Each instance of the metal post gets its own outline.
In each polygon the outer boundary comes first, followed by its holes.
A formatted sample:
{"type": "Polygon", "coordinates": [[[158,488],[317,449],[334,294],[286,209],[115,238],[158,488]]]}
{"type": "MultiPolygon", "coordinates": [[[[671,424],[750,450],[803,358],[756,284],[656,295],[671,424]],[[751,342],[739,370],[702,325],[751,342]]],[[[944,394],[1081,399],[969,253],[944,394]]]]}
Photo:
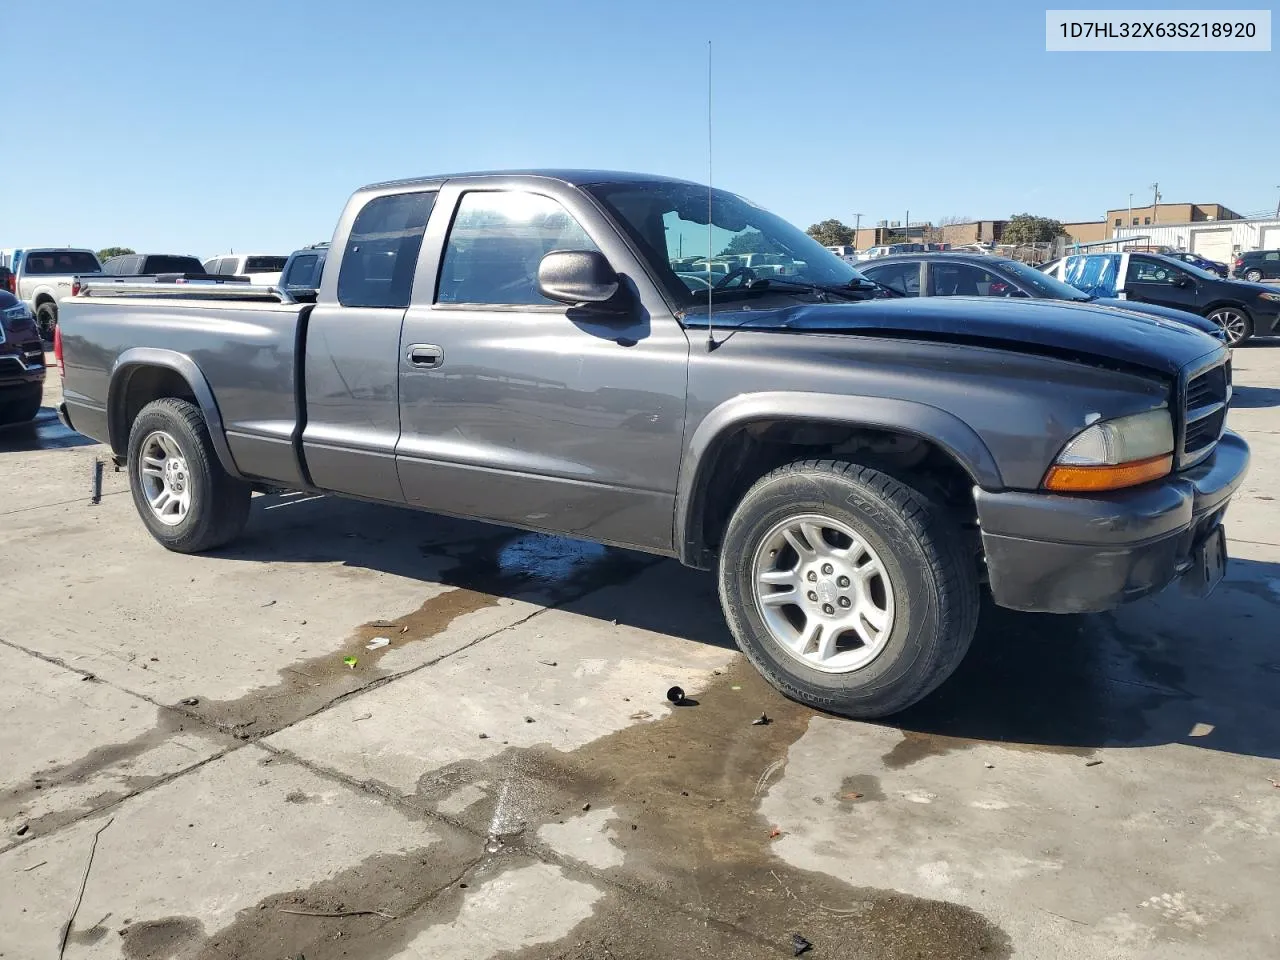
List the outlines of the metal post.
{"type": "Polygon", "coordinates": [[[859,241],[860,221],[862,214],[860,213],[855,213],[855,230],[853,238],[853,245],[856,250],[858,247],[859,241]]]}

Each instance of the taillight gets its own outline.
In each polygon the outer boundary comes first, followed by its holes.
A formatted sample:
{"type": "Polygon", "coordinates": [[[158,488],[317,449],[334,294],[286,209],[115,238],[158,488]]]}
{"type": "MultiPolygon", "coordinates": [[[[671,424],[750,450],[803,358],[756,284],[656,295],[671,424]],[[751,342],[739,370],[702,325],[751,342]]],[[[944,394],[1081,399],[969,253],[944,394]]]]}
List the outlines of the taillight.
{"type": "Polygon", "coordinates": [[[8,272],[5,283],[8,292],[16,296],[17,294],[17,285],[16,274],[12,272],[8,272]]]}
{"type": "Polygon", "coordinates": [[[1238,267],[1243,266],[1244,262],[1242,258],[1237,258],[1234,263],[1234,266],[1238,267]]]}
{"type": "Polygon", "coordinates": [[[78,296],[81,289],[81,283],[79,278],[73,278],[71,293],[72,296],[78,296]]]}
{"type": "Polygon", "coordinates": [[[61,376],[65,379],[65,368],[63,356],[63,350],[61,328],[58,324],[54,329],[54,339],[53,337],[55,359],[61,376]]]}

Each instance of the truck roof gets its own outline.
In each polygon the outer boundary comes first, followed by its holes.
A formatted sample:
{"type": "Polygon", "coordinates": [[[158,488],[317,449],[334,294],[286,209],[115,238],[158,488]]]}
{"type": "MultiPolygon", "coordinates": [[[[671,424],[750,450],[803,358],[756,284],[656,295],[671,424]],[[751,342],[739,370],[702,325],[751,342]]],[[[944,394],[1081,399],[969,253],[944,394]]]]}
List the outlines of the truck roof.
{"type": "Polygon", "coordinates": [[[378,190],[395,187],[438,185],[448,180],[479,178],[526,178],[554,180],[577,186],[586,184],[616,182],[622,183],[639,182],[673,182],[701,186],[693,182],[673,177],[641,173],[588,169],[570,169],[550,168],[540,169],[482,171],[463,172],[396,180],[366,185],[362,190],[378,190]]]}

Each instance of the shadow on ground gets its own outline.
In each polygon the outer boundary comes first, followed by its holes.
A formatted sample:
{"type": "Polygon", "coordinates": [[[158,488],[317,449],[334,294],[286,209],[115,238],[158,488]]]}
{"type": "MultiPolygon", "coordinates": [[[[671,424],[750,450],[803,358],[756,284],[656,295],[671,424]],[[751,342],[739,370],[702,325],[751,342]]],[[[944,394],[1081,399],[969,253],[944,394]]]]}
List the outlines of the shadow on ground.
{"type": "Polygon", "coordinates": [[[1234,386],[1232,391],[1231,406],[1235,408],[1253,409],[1280,406],[1280,388],[1264,387],[1234,386]]]}
{"type": "Polygon", "coordinates": [[[24,424],[16,424],[0,427],[0,452],[26,452],[50,449],[59,449],[96,444],[95,440],[72,431],[63,426],[52,408],[42,407],[34,420],[24,424]]]}
{"type": "MultiPolygon", "coordinates": [[[[1208,600],[1185,598],[1177,589],[1104,615],[1066,616],[1019,614],[986,604],[971,651],[956,673],[929,698],[885,723],[912,734],[1083,751],[1107,747],[1186,743],[1233,753],[1280,759],[1280,650],[1273,627],[1280,610],[1280,564],[1233,558],[1227,579],[1208,600]]],[[[596,544],[362,503],[290,495],[258,498],[246,539],[217,555],[233,561],[334,562],[504,596],[564,604],[577,613],[721,647],[732,647],[730,635],[717,614],[714,577],[703,572],[674,568],[648,603],[616,604],[616,596],[596,588],[625,583],[649,566],[675,563],[596,544]]]]}

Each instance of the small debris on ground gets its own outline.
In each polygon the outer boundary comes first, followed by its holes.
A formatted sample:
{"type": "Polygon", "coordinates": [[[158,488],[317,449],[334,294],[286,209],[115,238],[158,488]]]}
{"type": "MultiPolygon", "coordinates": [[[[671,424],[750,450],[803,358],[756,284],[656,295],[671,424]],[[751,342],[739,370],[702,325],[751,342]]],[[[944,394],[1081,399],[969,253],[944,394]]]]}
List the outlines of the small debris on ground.
{"type": "Polygon", "coordinates": [[[731,690],[735,691],[739,691],[742,689],[740,685],[733,685],[732,687],[731,685],[731,690]]]}
{"type": "Polygon", "coordinates": [[[588,802],[583,804],[581,809],[585,812],[590,810],[592,805],[588,802]]]}
{"type": "Polygon", "coordinates": [[[634,720],[642,720],[651,718],[652,714],[648,711],[642,710],[629,715],[629,719],[634,720]]]}
{"type": "Polygon", "coordinates": [[[478,734],[478,738],[483,740],[484,739],[488,739],[489,735],[486,733],[482,732],[478,734]]]}
{"type": "Polygon", "coordinates": [[[375,650],[389,645],[391,641],[386,637],[374,637],[366,646],[366,650],[375,650]]]}
{"type": "Polygon", "coordinates": [[[351,669],[355,669],[358,663],[358,659],[353,656],[343,656],[343,663],[351,669]]]}
{"type": "Polygon", "coordinates": [[[983,765],[987,769],[994,769],[995,766],[994,763],[988,762],[983,765]]]}
{"type": "Polygon", "coordinates": [[[750,725],[767,725],[773,722],[772,719],[768,717],[766,713],[762,713],[760,716],[752,721],[750,725]]]}
{"type": "Polygon", "coordinates": [[[25,835],[29,830],[29,824],[24,823],[17,827],[16,832],[15,830],[16,835],[20,837],[25,835]]]}
{"type": "Polygon", "coordinates": [[[199,702],[199,698],[195,697],[188,697],[181,700],[179,704],[189,706],[196,706],[199,702]]]}
{"type": "Polygon", "coordinates": [[[23,872],[30,872],[42,866],[46,865],[48,861],[40,861],[40,862],[30,866],[23,868],[23,872]]]}
{"type": "Polygon", "coordinates": [[[685,694],[682,688],[678,686],[672,686],[666,693],[667,700],[674,704],[681,704],[685,699],[685,694]]]}
{"type": "Polygon", "coordinates": [[[531,724],[535,722],[535,719],[531,716],[524,716],[524,720],[527,724],[531,724]]]}
{"type": "Polygon", "coordinates": [[[793,950],[793,956],[798,957],[812,949],[812,943],[798,933],[793,933],[791,937],[791,946],[793,950]]]}
{"type": "Polygon", "coordinates": [[[782,835],[781,829],[777,826],[773,826],[770,831],[769,836],[770,839],[776,839],[782,835]]]}
{"type": "Polygon", "coordinates": [[[1273,778],[1268,777],[1267,780],[1274,786],[1272,787],[1280,788],[1280,780],[1273,778]]]}
{"type": "Polygon", "coordinates": [[[269,607],[275,605],[277,601],[274,599],[272,599],[267,601],[260,606],[265,607],[269,607]]]}
{"type": "Polygon", "coordinates": [[[407,626],[402,626],[400,629],[400,633],[407,633],[409,629],[410,628],[406,625],[407,626]]]}
{"type": "Polygon", "coordinates": [[[1086,767],[1090,767],[1099,765],[1104,762],[1100,759],[1090,759],[1085,764],[1086,767]]]}
{"type": "Polygon", "coordinates": [[[352,722],[357,722],[369,719],[371,719],[373,715],[370,713],[365,713],[359,716],[354,717],[352,722]]]}
{"type": "Polygon", "coordinates": [[[96,675],[92,673],[86,673],[81,677],[81,681],[92,681],[96,680],[96,675]]]}
{"type": "Polygon", "coordinates": [[[854,792],[849,792],[841,795],[841,799],[848,800],[855,800],[863,798],[863,793],[854,792]]]}
{"type": "Polygon", "coordinates": [[[1190,737],[1201,737],[1206,736],[1214,731],[1215,725],[1203,722],[1196,722],[1193,726],[1188,735],[1190,737]]]}
{"type": "Polygon", "coordinates": [[[558,666],[557,661],[538,660],[537,662],[542,665],[550,667],[554,667],[558,666]]]}

